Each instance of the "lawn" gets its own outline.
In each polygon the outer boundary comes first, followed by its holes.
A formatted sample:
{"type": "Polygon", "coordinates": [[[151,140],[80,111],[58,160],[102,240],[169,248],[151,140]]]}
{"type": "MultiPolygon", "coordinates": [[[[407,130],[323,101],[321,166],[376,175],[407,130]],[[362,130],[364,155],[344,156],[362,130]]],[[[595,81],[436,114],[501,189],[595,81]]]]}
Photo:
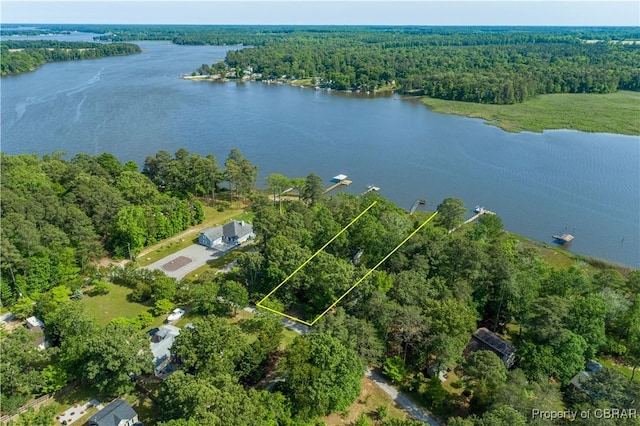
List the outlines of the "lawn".
{"type": "Polygon", "coordinates": [[[191,272],[184,277],[185,280],[194,280],[200,275],[209,270],[218,270],[222,268],[228,264],[233,262],[239,258],[243,253],[252,249],[252,245],[249,244],[237,249],[227,253],[223,256],[215,259],[200,267],[191,272]]]}
{"type": "MultiPolygon", "coordinates": [[[[621,365],[615,362],[609,358],[597,359],[605,368],[615,369],[626,377],[631,379],[632,373],[632,369],[626,366],[621,365]]],[[[640,382],[640,368],[638,368],[634,377],[634,382],[640,382]]]]}
{"type": "MultiPolygon", "coordinates": [[[[86,294],[81,301],[86,307],[88,312],[92,313],[101,325],[105,325],[112,319],[117,317],[134,318],[140,313],[148,310],[151,306],[135,302],[130,302],[126,297],[133,291],[126,287],[114,284],[109,284],[110,290],[108,294],[104,295],[90,296],[86,294]]],[[[161,325],[165,317],[161,316],[154,319],[152,327],[161,325]]]]}
{"type": "Polygon", "coordinates": [[[569,129],[590,132],[623,134],[628,135],[640,135],[640,92],[620,91],[612,94],[560,94],[540,95],[517,104],[509,105],[492,105],[427,98],[423,98],[422,102],[436,112],[460,115],[484,119],[487,124],[495,125],[509,132],[531,131],[536,132],[551,129],[569,129]]]}
{"type": "Polygon", "coordinates": [[[399,419],[407,419],[408,417],[406,413],[396,406],[395,402],[370,379],[365,377],[362,382],[360,395],[354,403],[341,413],[335,413],[320,419],[325,422],[327,426],[344,425],[353,425],[361,414],[364,413],[369,417],[370,424],[375,418],[375,412],[378,407],[383,406],[387,406],[387,420],[392,418],[399,419]]]}

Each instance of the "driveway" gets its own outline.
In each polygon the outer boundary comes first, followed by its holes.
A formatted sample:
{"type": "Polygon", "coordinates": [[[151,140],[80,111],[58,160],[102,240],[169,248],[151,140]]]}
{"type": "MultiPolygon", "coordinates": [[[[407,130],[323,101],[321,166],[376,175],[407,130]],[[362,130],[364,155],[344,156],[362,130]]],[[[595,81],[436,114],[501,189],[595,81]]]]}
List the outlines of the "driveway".
{"type": "Polygon", "coordinates": [[[209,248],[198,244],[194,244],[175,253],[165,257],[159,260],[154,263],[144,267],[144,269],[155,270],[162,270],[167,276],[182,280],[184,276],[209,262],[222,256],[240,246],[221,246],[218,248],[209,248]],[[181,264],[185,264],[179,267],[175,268],[170,266],[172,263],[181,264]]]}
{"type": "Polygon", "coordinates": [[[428,424],[431,426],[440,426],[440,424],[434,419],[422,408],[409,399],[406,395],[399,391],[391,385],[390,381],[379,373],[368,368],[366,375],[379,387],[386,393],[404,410],[413,418],[420,421],[428,424]]]}

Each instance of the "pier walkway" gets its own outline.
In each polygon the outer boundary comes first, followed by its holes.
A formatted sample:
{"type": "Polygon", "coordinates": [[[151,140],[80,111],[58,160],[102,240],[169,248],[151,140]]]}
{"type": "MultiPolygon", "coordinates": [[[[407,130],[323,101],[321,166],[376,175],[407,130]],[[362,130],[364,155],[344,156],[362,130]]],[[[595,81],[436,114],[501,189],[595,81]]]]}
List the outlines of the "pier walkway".
{"type": "Polygon", "coordinates": [[[332,185],[326,189],[325,189],[323,193],[326,194],[332,191],[341,186],[347,186],[351,184],[352,182],[351,180],[343,179],[332,185]]]}

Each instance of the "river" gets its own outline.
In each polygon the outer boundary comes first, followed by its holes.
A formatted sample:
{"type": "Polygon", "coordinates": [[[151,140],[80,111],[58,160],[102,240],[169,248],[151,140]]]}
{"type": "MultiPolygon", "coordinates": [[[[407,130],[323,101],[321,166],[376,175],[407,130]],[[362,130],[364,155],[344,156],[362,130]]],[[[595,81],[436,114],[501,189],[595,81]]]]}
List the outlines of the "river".
{"type": "Polygon", "coordinates": [[[179,46],[163,42],[138,42],[144,52],[137,55],[48,64],[31,73],[1,79],[1,150],[7,154],[66,152],[71,156],[79,152],[97,154],[108,151],[124,161],[133,160],[142,165],[146,157],[162,149],[174,152],[182,147],[202,155],[213,153],[221,165],[232,147],[239,148],[259,169],[259,185],[264,186],[264,177],[273,172],[302,177],[314,171],[328,184],[331,177],[343,172],[354,182],[346,191],[361,194],[369,183],[381,187],[381,194],[408,210],[416,199],[427,199],[427,209],[432,209],[447,196],[462,198],[470,209],[479,204],[499,214],[508,230],[551,244],[551,235],[565,230],[576,236],[569,250],[585,255],[603,258],[635,267],[640,267],[640,138],[607,134],[591,134],[567,130],[512,134],[485,124],[480,120],[434,113],[414,100],[392,96],[368,97],[316,91],[294,87],[259,83],[220,83],[179,80],[180,75],[223,58],[229,47],[201,46],[179,46]]]}

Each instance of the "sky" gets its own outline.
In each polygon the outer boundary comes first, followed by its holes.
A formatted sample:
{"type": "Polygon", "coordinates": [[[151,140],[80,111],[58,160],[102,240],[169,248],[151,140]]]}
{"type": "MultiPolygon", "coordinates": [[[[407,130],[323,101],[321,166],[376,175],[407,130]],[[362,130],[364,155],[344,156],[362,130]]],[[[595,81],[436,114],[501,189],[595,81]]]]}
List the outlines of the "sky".
{"type": "Polygon", "coordinates": [[[578,26],[640,26],[640,0],[549,0],[543,1],[533,0],[410,0],[406,1],[370,0],[300,0],[292,1],[246,0],[227,1],[209,0],[182,1],[154,0],[121,1],[113,0],[0,0],[0,20],[2,24],[15,23],[123,24],[223,24],[356,25],[489,25],[578,26]]]}

